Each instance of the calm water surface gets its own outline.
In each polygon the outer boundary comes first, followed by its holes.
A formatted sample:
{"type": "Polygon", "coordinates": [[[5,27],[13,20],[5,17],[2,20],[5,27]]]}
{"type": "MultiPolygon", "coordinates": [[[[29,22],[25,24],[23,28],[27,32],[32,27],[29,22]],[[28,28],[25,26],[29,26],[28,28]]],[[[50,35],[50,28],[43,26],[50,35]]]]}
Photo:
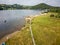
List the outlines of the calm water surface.
{"type": "Polygon", "coordinates": [[[10,33],[16,31],[16,29],[20,29],[25,23],[24,17],[27,16],[39,14],[41,12],[38,10],[1,10],[0,13],[0,38],[1,38],[5,35],[10,33]]]}

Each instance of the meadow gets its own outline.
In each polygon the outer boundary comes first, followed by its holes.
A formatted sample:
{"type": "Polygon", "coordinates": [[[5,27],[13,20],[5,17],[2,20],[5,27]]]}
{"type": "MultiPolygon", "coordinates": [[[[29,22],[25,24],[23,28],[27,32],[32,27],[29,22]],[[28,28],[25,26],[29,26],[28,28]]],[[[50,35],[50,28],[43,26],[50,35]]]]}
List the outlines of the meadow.
{"type": "MultiPolygon", "coordinates": [[[[40,16],[35,17],[32,21],[31,25],[34,38],[36,45],[60,45],[60,18],[52,17],[49,16],[52,14],[56,15],[55,16],[59,14],[57,13],[48,12],[48,13],[41,14],[40,16]]],[[[13,35],[14,36],[6,41],[6,45],[33,45],[33,44],[32,40],[29,26],[30,24],[29,23],[25,25],[26,26],[22,28],[17,34],[13,35]]]]}

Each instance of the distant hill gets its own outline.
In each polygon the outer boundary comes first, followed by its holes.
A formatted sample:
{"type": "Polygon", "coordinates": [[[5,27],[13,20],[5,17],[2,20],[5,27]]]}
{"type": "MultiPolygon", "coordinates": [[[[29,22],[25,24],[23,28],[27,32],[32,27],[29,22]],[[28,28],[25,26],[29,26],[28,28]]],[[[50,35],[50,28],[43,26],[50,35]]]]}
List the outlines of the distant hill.
{"type": "Polygon", "coordinates": [[[56,7],[52,6],[49,5],[44,3],[41,3],[37,5],[31,7],[31,9],[41,9],[39,10],[49,9],[50,12],[60,12],[60,7],[56,7]]]}
{"type": "Polygon", "coordinates": [[[37,5],[31,7],[31,9],[46,9],[53,8],[53,6],[48,5],[44,3],[41,3],[37,5]]]}
{"type": "Polygon", "coordinates": [[[60,12],[60,7],[56,7],[52,6],[49,5],[44,3],[40,3],[40,4],[33,6],[26,6],[18,4],[9,5],[7,4],[0,4],[0,10],[9,10],[13,9],[11,10],[18,9],[38,9],[42,10],[46,9],[50,9],[50,11],[55,12],[60,12]]]}

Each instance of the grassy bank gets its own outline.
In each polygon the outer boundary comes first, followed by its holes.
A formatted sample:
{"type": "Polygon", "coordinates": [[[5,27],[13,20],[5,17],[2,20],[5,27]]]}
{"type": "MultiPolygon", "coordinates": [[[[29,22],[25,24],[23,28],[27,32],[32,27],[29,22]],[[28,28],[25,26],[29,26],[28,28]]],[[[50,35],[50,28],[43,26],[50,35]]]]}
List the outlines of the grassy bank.
{"type": "MultiPolygon", "coordinates": [[[[40,16],[36,17],[32,20],[32,29],[34,37],[36,44],[37,45],[60,45],[60,19],[59,18],[51,17],[50,18],[51,13],[47,13],[40,16]]],[[[9,41],[6,42],[6,45],[33,45],[31,35],[29,30],[29,26],[27,24],[24,29],[21,30],[15,35],[11,38],[7,40],[9,41]]],[[[57,13],[54,13],[52,14],[57,15],[57,13]]]]}

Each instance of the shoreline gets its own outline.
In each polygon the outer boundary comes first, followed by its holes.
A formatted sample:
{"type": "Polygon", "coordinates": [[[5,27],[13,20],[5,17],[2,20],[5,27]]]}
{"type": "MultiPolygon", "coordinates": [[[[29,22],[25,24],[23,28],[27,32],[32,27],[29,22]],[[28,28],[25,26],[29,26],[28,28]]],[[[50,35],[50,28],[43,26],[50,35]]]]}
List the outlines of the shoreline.
{"type": "Polygon", "coordinates": [[[2,39],[1,37],[0,44],[3,42],[5,42],[9,39],[13,37],[13,35],[14,35],[20,31],[16,31],[12,33],[4,36],[2,39]]]}
{"type": "MultiPolygon", "coordinates": [[[[3,42],[5,42],[9,39],[13,37],[13,35],[14,35],[20,31],[21,30],[25,28],[24,25],[23,28],[22,26],[20,30],[16,30],[16,31],[3,37],[2,39],[1,37],[0,44],[3,42]]],[[[32,19],[38,16],[45,15],[41,13],[41,14],[38,15],[38,14],[34,16],[32,15],[33,16],[28,16],[24,18],[26,19],[27,18],[31,18],[32,19]]],[[[26,24],[25,23],[25,25],[26,25],[26,24]]]]}
{"type": "Polygon", "coordinates": [[[0,45],[1,45],[1,43],[5,42],[9,39],[13,37],[13,35],[14,35],[20,31],[24,26],[24,25],[19,28],[18,29],[18,25],[16,29],[12,29],[12,30],[16,30],[11,32],[12,33],[7,34],[0,39],[0,45]]]}

